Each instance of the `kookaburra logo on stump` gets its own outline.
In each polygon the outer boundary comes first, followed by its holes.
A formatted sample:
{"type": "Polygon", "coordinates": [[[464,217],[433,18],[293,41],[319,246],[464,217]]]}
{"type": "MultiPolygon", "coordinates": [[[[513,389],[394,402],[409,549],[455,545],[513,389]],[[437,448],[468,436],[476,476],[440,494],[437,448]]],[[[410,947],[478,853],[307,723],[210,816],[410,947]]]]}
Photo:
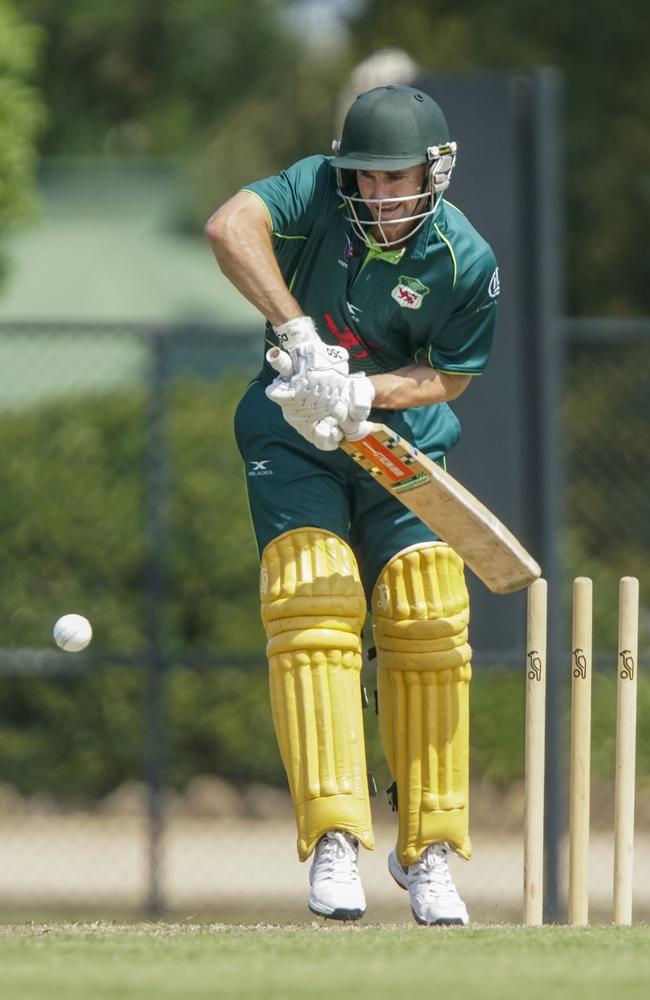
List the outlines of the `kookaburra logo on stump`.
{"type": "Polygon", "coordinates": [[[632,653],[629,649],[624,649],[619,654],[621,661],[620,675],[622,679],[634,680],[634,672],[635,668],[634,657],[632,653]]]}

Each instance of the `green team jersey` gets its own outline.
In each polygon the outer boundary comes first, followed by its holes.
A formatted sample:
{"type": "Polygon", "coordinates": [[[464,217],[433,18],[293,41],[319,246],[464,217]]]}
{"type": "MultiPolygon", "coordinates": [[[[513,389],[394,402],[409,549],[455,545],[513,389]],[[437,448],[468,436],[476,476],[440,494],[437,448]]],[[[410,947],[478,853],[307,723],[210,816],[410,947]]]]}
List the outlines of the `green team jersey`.
{"type": "MultiPolygon", "coordinates": [[[[373,375],[413,364],[426,364],[444,373],[480,375],[486,367],[493,337],[499,285],[496,261],[490,246],[457,208],[441,198],[434,213],[400,249],[370,248],[359,240],[346,217],[347,208],[337,192],[336,175],[328,157],[314,155],[296,163],[280,174],[251,184],[244,188],[260,198],[268,210],[272,226],[275,253],[284,279],[306,315],[313,317],[323,340],[346,348],[350,356],[350,370],[373,375]]],[[[399,412],[410,428],[412,441],[428,453],[443,455],[455,444],[460,432],[459,422],[447,404],[442,403],[399,412]]],[[[277,374],[265,363],[261,378],[267,383],[277,374]]],[[[266,349],[277,342],[271,326],[267,324],[266,349]]],[[[390,411],[380,410],[374,417],[390,424],[390,411]]]]}

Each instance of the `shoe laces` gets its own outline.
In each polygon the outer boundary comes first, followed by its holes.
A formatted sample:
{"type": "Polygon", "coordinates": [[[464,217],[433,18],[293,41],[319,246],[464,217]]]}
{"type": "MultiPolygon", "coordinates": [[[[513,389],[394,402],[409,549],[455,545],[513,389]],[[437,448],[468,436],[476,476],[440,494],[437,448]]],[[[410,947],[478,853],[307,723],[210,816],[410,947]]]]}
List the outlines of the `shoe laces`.
{"type": "Polygon", "coordinates": [[[428,847],[417,860],[409,868],[409,880],[415,882],[418,888],[430,887],[438,895],[446,895],[452,897],[457,897],[457,891],[450,872],[447,860],[447,847],[443,844],[433,844],[428,847]]]}
{"type": "Polygon", "coordinates": [[[330,878],[334,881],[349,882],[358,879],[357,864],[358,851],[356,838],[343,831],[329,831],[319,842],[317,848],[317,855],[314,865],[314,875],[319,878],[326,877],[330,878]]]}

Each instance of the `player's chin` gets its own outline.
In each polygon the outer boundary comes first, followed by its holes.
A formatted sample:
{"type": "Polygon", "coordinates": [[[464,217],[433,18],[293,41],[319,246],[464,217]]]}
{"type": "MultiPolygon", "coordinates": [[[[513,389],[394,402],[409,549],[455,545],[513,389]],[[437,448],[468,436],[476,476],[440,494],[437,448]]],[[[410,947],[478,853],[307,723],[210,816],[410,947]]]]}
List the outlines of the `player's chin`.
{"type": "Polygon", "coordinates": [[[402,220],[393,220],[395,221],[382,220],[381,227],[384,233],[392,240],[405,237],[410,231],[412,227],[410,223],[406,223],[402,220]]]}

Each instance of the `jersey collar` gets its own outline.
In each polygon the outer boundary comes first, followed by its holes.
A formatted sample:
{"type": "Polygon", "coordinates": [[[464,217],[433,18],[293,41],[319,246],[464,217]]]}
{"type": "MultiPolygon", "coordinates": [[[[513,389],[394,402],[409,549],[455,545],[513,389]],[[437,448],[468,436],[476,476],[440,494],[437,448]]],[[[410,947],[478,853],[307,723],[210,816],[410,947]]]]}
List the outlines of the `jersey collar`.
{"type": "Polygon", "coordinates": [[[426,251],[429,244],[431,231],[436,224],[440,222],[444,213],[442,196],[440,198],[433,214],[429,217],[407,245],[409,254],[409,257],[416,259],[424,259],[426,255],[426,251]]]}
{"type": "Polygon", "coordinates": [[[383,249],[369,231],[366,235],[366,240],[368,248],[365,263],[369,263],[373,260],[382,260],[388,263],[395,264],[399,263],[403,257],[406,251],[406,245],[395,249],[383,249]]]}

